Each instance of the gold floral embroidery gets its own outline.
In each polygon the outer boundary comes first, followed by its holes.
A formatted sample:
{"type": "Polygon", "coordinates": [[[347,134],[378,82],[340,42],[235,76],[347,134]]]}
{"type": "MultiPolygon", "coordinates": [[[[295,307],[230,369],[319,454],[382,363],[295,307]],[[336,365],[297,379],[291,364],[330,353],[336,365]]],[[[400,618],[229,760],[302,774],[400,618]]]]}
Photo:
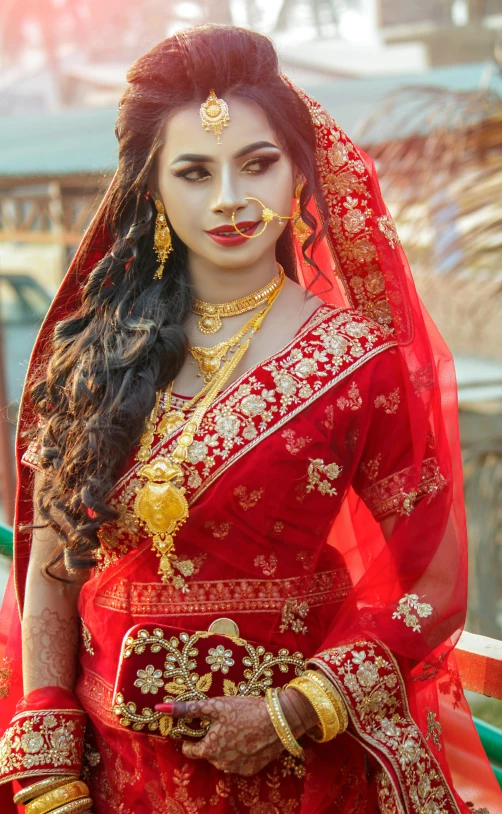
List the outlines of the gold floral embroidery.
{"type": "Polygon", "coordinates": [[[427,618],[432,614],[433,610],[432,606],[427,603],[420,603],[419,598],[417,594],[406,594],[399,600],[397,609],[393,614],[392,618],[399,620],[403,619],[407,627],[411,627],[414,632],[421,632],[421,627],[418,617],[423,618],[427,618]]]}
{"type": "Polygon", "coordinates": [[[415,395],[419,397],[422,392],[430,391],[434,385],[434,381],[432,365],[429,364],[419,369],[410,375],[410,380],[414,388],[415,395]]]}
{"type": "Polygon", "coordinates": [[[38,471],[42,471],[40,456],[40,443],[37,441],[32,441],[24,453],[21,459],[21,462],[29,467],[38,471]]]}
{"type": "Polygon", "coordinates": [[[378,455],[373,459],[368,460],[366,463],[361,464],[361,470],[367,475],[368,479],[372,481],[376,481],[378,474],[382,456],[379,452],[378,455]]]}
{"type": "Polygon", "coordinates": [[[273,533],[278,535],[279,534],[284,530],[285,525],[283,521],[279,520],[274,522],[273,529],[273,533]]]}
{"type": "Polygon", "coordinates": [[[243,510],[247,511],[250,509],[255,507],[264,493],[264,487],[252,491],[248,495],[248,489],[244,486],[239,486],[234,489],[233,493],[238,499],[239,504],[243,510]]]}
{"type": "Polygon", "coordinates": [[[348,391],[348,397],[340,397],[337,401],[338,408],[343,411],[346,407],[353,411],[359,410],[362,405],[362,399],[358,388],[356,382],[352,382],[348,391]]]}
{"type": "Polygon", "coordinates": [[[302,551],[297,554],[296,560],[302,564],[302,568],[306,571],[310,571],[314,564],[315,554],[311,552],[306,551],[302,551]]]}
{"type": "Polygon", "coordinates": [[[90,655],[94,655],[95,652],[92,646],[92,637],[90,632],[85,623],[81,619],[81,627],[82,641],[85,649],[90,655]]]}
{"type": "Polygon", "coordinates": [[[295,430],[287,429],[282,432],[282,436],[286,441],[286,450],[292,455],[296,455],[306,446],[312,442],[311,437],[297,438],[295,430]]]}
{"type": "Polygon", "coordinates": [[[310,607],[319,607],[328,603],[337,603],[343,600],[350,589],[350,582],[345,568],[319,572],[314,574],[280,579],[241,579],[192,582],[190,593],[185,596],[170,586],[159,583],[133,583],[123,580],[107,586],[95,598],[96,605],[120,612],[155,618],[160,614],[167,619],[172,616],[215,615],[227,615],[252,611],[275,614],[281,611],[285,601],[289,597],[308,602],[310,607]]]}
{"type": "Polygon", "coordinates": [[[265,555],[261,554],[256,557],[254,561],[255,566],[262,569],[262,573],[266,576],[274,576],[277,569],[278,559],[276,554],[273,552],[269,554],[268,561],[265,555]]]}
{"type": "Polygon", "coordinates": [[[207,521],[204,527],[210,529],[213,537],[217,539],[222,539],[228,536],[229,532],[232,527],[232,523],[226,521],[218,523],[214,521],[207,521]]]}
{"type": "Polygon", "coordinates": [[[409,713],[404,685],[398,668],[391,654],[383,644],[376,641],[361,641],[322,652],[308,662],[307,666],[314,665],[324,671],[342,694],[348,708],[355,734],[365,744],[369,744],[374,754],[381,752],[390,763],[398,778],[396,785],[405,810],[413,814],[436,811],[442,814],[459,814],[459,809],[438,763],[422,734],[409,713]]]}
{"type": "Polygon", "coordinates": [[[401,245],[401,244],[394,221],[390,216],[386,215],[377,218],[378,227],[393,248],[397,245],[401,245]]]}
{"type": "Polygon", "coordinates": [[[171,635],[160,628],[134,630],[125,640],[122,657],[124,667],[119,671],[122,683],[118,686],[113,703],[113,711],[122,726],[131,728],[136,731],[146,730],[166,736],[176,737],[187,734],[203,736],[209,727],[206,723],[180,719],[174,723],[163,714],[148,707],[138,710],[136,702],[131,699],[132,684],[145,694],[163,689],[163,698],[182,701],[205,700],[210,690],[217,696],[257,696],[265,694],[267,688],[282,680],[282,674],[298,675],[306,668],[303,654],[282,648],[275,654],[267,651],[263,645],[254,646],[238,636],[219,634],[227,643],[210,647],[213,638],[209,633],[201,631],[171,635]],[[239,676],[236,682],[224,677],[234,665],[239,665],[239,676]],[[210,666],[210,672],[200,673],[206,663],[210,666]],[[131,681],[129,675],[137,675],[138,679],[131,681]],[[150,664],[144,665],[147,658],[150,664]],[[138,670],[138,661],[142,666],[138,670]]]}
{"type": "Polygon", "coordinates": [[[441,734],[442,730],[440,722],[436,720],[436,713],[432,711],[428,708],[426,708],[427,714],[427,729],[426,740],[430,740],[431,736],[434,743],[438,750],[442,749],[441,739],[441,734]]]}
{"type": "Polygon", "coordinates": [[[400,399],[399,386],[387,396],[381,395],[376,397],[374,404],[376,408],[383,407],[385,413],[391,415],[396,413],[400,403],[400,399]]]}
{"type": "Polygon", "coordinates": [[[409,516],[419,501],[425,497],[429,503],[445,486],[447,482],[440,471],[435,456],[424,460],[419,478],[415,467],[407,467],[363,489],[361,495],[364,501],[376,519],[380,520],[393,513],[409,516]]]}
{"type": "Polygon", "coordinates": [[[6,698],[9,694],[10,686],[12,675],[12,661],[4,656],[0,670],[0,698],[6,698]]]}
{"type": "Polygon", "coordinates": [[[250,809],[250,814],[295,814],[300,808],[302,801],[297,795],[293,798],[283,799],[281,791],[281,773],[277,762],[266,774],[265,779],[261,776],[249,777],[236,777],[236,784],[239,803],[250,809]]]}
{"type": "Polygon", "coordinates": [[[325,427],[329,430],[333,430],[335,426],[335,410],[334,405],[328,405],[325,409],[326,420],[323,422],[325,427]]]}
{"type": "Polygon", "coordinates": [[[310,459],[307,472],[308,482],[306,489],[307,494],[317,489],[323,495],[333,496],[337,494],[337,490],[332,486],[331,482],[340,476],[342,469],[339,465],[335,463],[326,464],[322,458],[310,459]]]}
{"type": "Polygon", "coordinates": [[[300,634],[308,634],[308,628],[303,621],[309,613],[309,604],[305,601],[299,601],[293,598],[288,598],[285,602],[281,614],[282,622],[280,628],[280,632],[285,632],[290,629],[294,632],[300,634]]]}
{"type": "Polygon", "coordinates": [[[11,780],[39,773],[43,775],[48,772],[58,774],[67,773],[79,775],[82,758],[85,726],[85,712],[74,710],[56,710],[58,711],[26,712],[18,714],[7,729],[0,740],[0,781],[11,780]]]}
{"type": "Polygon", "coordinates": [[[383,770],[379,770],[376,775],[378,806],[380,814],[400,814],[400,810],[398,806],[392,784],[387,773],[383,770]]]}

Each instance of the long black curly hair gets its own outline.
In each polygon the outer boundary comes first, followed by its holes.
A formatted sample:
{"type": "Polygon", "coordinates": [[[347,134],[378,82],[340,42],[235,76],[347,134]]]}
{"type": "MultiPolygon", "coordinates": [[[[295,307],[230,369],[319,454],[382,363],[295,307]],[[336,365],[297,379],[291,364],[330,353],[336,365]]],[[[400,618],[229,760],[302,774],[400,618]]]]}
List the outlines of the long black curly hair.
{"type": "MultiPolygon", "coordinates": [[[[158,390],[167,386],[181,370],[188,349],[184,325],[192,304],[192,292],[187,263],[187,248],[173,232],[174,250],[167,261],[162,280],[153,278],[157,263],[153,248],[155,209],[148,192],[148,180],[161,142],[166,116],[179,106],[192,102],[203,103],[212,87],[220,97],[233,93],[260,104],[283,147],[305,179],[300,205],[304,221],[315,230],[304,243],[304,253],[323,236],[329,216],[317,173],[315,133],[307,107],[281,77],[276,52],[269,38],[239,27],[208,25],[185,30],[159,43],[132,66],[128,74],[128,86],[120,103],[116,131],[120,149],[116,178],[104,202],[107,228],[113,237],[113,247],[89,274],[78,310],[56,325],[48,361],[30,393],[39,422],[38,437],[43,475],[37,494],[38,508],[43,520],[57,531],[61,546],[50,565],[63,558],[69,570],[87,569],[94,565],[93,551],[99,546],[97,533],[101,524],[116,517],[105,499],[141,434],[158,390]],[[313,198],[325,226],[316,232],[315,222],[305,207],[313,198]]],[[[289,226],[278,240],[276,253],[288,276],[295,278],[294,250],[289,226]]]]}

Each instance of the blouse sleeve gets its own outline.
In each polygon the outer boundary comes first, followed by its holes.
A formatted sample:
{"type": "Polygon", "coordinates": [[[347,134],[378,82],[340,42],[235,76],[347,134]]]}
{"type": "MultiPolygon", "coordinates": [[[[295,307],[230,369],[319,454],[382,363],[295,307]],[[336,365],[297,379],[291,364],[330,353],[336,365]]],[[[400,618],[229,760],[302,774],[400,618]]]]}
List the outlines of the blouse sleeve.
{"type": "MultiPolygon", "coordinates": [[[[352,486],[370,510],[376,520],[380,521],[393,514],[409,516],[417,503],[425,498],[430,499],[443,488],[446,482],[437,465],[434,436],[430,428],[425,434],[427,439],[424,449],[416,449],[414,445],[411,412],[408,400],[414,393],[407,390],[401,369],[398,350],[392,349],[380,355],[367,373],[364,385],[366,391],[365,430],[358,463],[355,470],[352,486]]],[[[417,397],[413,407],[413,421],[421,422],[428,421],[421,402],[417,397]]]]}

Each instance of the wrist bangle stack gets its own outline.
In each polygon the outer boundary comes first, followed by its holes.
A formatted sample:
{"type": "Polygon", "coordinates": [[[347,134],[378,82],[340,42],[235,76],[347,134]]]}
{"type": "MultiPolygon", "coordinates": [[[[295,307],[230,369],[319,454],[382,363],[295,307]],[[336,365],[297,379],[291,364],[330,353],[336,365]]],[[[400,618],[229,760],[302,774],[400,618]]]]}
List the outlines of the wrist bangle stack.
{"type": "Polygon", "coordinates": [[[322,672],[314,670],[307,670],[302,675],[307,677],[318,685],[323,688],[332,703],[338,717],[340,725],[340,729],[339,734],[343,733],[348,727],[348,713],[344,702],[340,694],[336,688],[322,672]]]}
{"type": "Polygon", "coordinates": [[[64,814],[78,814],[92,808],[92,799],[89,794],[89,787],[74,775],[60,777],[53,776],[29,785],[14,796],[13,801],[15,805],[25,804],[25,814],[64,814]]]}
{"type": "Polygon", "coordinates": [[[13,799],[15,805],[25,804],[36,797],[42,794],[58,788],[78,779],[76,775],[65,775],[63,776],[54,776],[45,778],[32,784],[17,792],[13,799]]]}
{"type": "Polygon", "coordinates": [[[294,736],[288,723],[283,711],[278,697],[279,693],[278,688],[268,688],[265,697],[268,712],[277,735],[286,750],[295,757],[299,757],[303,755],[303,749],[294,736]]]}
{"type": "Polygon", "coordinates": [[[294,688],[304,695],[308,700],[317,714],[321,731],[321,735],[319,737],[312,732],[309,732],[310,737],[317,742],[322,743],[329,741],[336,737],[340,730],[340,724],[337,713],[331,700],[323,687],[318,684],[309,677],[304,674],[295,678],[288,684],[288,688],[294,688]]]}

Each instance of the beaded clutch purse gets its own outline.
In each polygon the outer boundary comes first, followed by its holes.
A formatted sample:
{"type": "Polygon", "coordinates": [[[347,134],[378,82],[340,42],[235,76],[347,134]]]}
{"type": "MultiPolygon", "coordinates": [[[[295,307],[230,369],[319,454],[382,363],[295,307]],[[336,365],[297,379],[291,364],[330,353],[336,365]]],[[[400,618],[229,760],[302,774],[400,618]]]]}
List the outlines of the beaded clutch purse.
{"type": "Polygon", "coordinates": [[[164,713],[155,711],[155,703],[177,700],[182,701],[200,700],[220,696],[261,696],[272,686],[281,686],[305,670],[305,658],[300,652],[291,653],[285,648],[274,650],[241,638],[236,623],[229,619],[217,619],[207,631],[181,632],[165,626],[146,627],[139,625],[132,627],[124,638],[113,696],[113,710],[122,725],[144,733],[178,738],[198,738],[204,736],[209,727],[209,721],[201,719],[180,719],[175,721],[164,713]]]}

